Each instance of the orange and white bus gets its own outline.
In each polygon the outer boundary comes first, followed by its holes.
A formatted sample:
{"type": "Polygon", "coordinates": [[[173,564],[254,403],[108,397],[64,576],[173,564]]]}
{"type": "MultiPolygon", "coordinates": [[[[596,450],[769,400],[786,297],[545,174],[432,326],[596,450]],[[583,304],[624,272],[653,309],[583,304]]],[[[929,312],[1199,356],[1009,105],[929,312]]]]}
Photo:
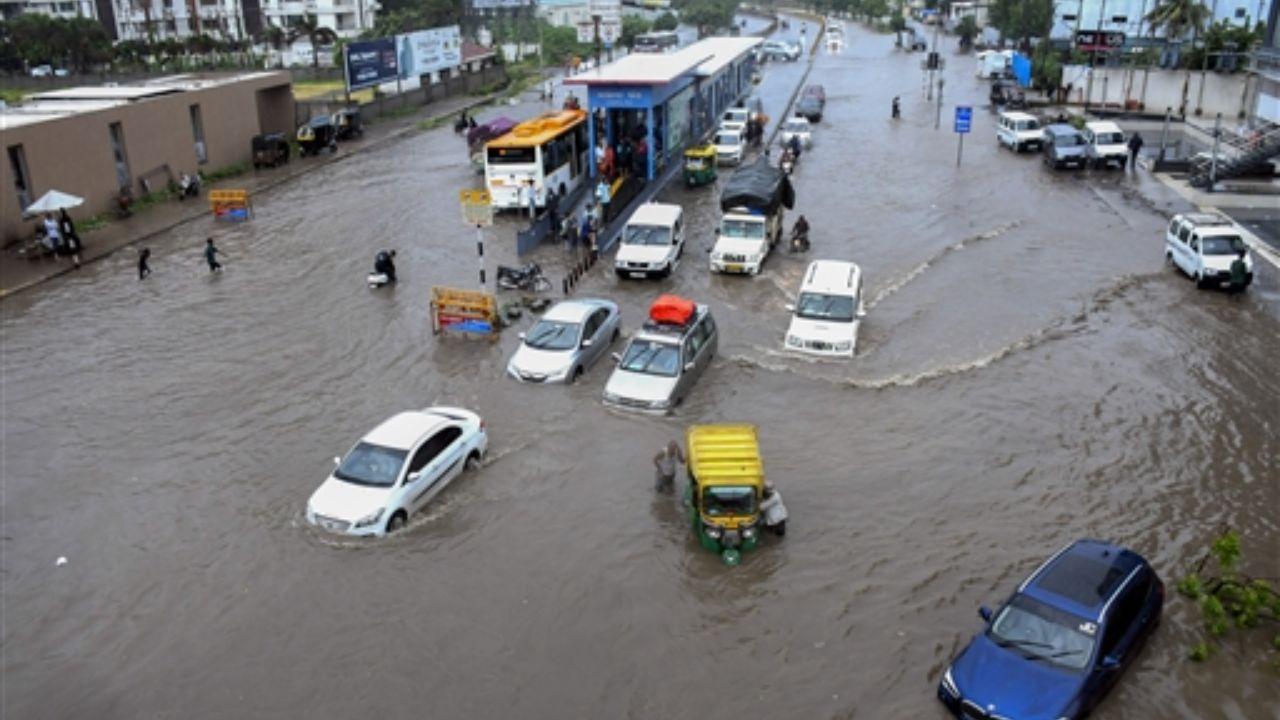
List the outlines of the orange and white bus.
{"type": "Polygon", "coordinates": [[[492,206],[499,209],[522,209],[528,206],[528,184],[531,180],[538,207],[545,207],[548,189],[554,190],[560,198],[572,192],[589,176],[590,149],[588,139],[587,111],[581,110],[560,110],[544,114],[516,125],[510,132],[486,144],[485,183],[490,192],[492,206]]]}

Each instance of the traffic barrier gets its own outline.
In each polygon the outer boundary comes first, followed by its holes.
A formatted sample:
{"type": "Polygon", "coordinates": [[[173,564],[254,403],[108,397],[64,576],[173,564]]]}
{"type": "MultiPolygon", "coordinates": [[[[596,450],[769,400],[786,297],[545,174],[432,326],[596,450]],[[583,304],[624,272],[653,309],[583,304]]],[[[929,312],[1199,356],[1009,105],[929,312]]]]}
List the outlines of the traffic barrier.
{"type": "Polygon", "coordinates": [[[430,313],[433,334],[439,334],[447,330],[488,336],[492,340],[497,340],[497,331],[500,327],[497,303],[494,294],[485,292],[436,286],[431,289],[430,313]]]}
{"type": "Polygon", "coordinates": [[[224,220],[243,221],[252,217],[252,207],[247,190],[240,189],[238,190],[210,190],[208,194],[212,213],[217,220],[224,220]]]}

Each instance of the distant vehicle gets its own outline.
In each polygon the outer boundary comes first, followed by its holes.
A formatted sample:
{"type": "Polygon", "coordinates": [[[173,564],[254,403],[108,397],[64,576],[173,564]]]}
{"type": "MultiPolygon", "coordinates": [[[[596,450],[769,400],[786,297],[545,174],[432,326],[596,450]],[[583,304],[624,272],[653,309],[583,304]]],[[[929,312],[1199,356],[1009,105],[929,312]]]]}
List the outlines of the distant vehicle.
{"type": "Polygon", "coordinates": [[[526,383],[574,383],[609,350],[610,344],[619,337],[619,310],[616,304],[608,300],[592,299],[578,299],[559,302],[550,308],[529,331],[520,334],[521,344],[508,363],[507,374],[518,381],[526,383]]]}
{"type": "Polygon", "coordinates": [[[251,141],[251,148],[253,156],[253,165],[255,169],[263,167],[276,167],[281,164],[289,163],[290,145],[281,133],[270,133],[254,136],[251,141]]]}
{"type": "MultiPolygon", "coordinates": [[[[643,53],[663,53],[677,50],[680,41],[678,34],[674,31],[658,31],[637,35],[634,40],[633,51],[643,53]]],[[[653,0],[642,0],[642,2],[649,2],[653,0]]]]}
{"type": "Polygon", "coordinates": [[[1103,169],[1114,163],[1120,169],[1124,169],[1128,159],[1127,139],[1118,125],[1110,121],[1087,122],[1082,133],[1087,145],[1087,152],[1091,165],[1103,169]]]}
{"type": "Polygon", "coordinates": [[[52,77],[54,73],[52,66],[47,64],[44,64],[31,67],[29,72],[31,77],[52,77]]]}
{"type": "Polygon", "coordinates": [[[363,135],[363,126],[362,117],[358,107],[340,109],[332,115],[332,120],[336,130],[336,139],[342,141],[359,138],[363,135]]]}
{"type": "Polygon", "coordinates": [[[996,136],[999,143],[1010,148],[1016,153],[1031,149],[1039,150],[1043,141],[1043,131],[1037,118],[1027,113],[1010,111],[1004,111],[999,114],[997,119],[996,136]]]}
{"type": "Polygon", "coordinates": [[[741,163],[745,149],[742,130],[721,128],[716,134],[714,141],[716,148],[717,164],[722,165],[735,165],[741,163]]]}
{"type": "Polygon", "coordinates": [[[615,259],[615,270],[618,277],[623,278],[665,277],[670,275],[678,264],[682,255],[684,244],[683,211],[679,205],[658,203],[645,203],[638,208],[628,220],[622,233],[615,259]]]}
{"type": "Polygon", "coordinates": [[[944,671],[936,695],[951,712],[961,718],[1033,718],[1077,720],[1089,714],[1137,657],[1140,649],[1160,622],[1165,591],[1163,583],[1145,559],[1128,549],[1095,540],[1080,540],[1058,551],[1022,583],[995,614],[983,606],[978,612],[987,625],[944,671]]]}
{"type": "Polygon", "coordinates": [[[816,84],[811,84],[806,86],[802,89],[800,97],[805,98],[812,97],[817,99],[821,102],[825,104],[826,98],[824,85],[816,84]]]}
{"type": "Polygon", "coordinates": [[[744,107],[731,107],[724,112],[721,118],[720,125],[720,129],[729,129],[733,130],[744,131],[750,117],[750,111],[744,107]]]}
{"type": "Polygon", "coordinates": [[[798,138],[804,148],[808,148],[812,146],[812,127],[809,121],[803,116],[795,116],[785,120],[782,124],[781,129],[781,141],[783,145],[788,145],[793,137],[798,138]]]}
{"type": "Polygon", "coordinates": [[[810,95],[800,97],[795,104],[794,113],[804,117],[812,123],[816,123],[821,121],[823,114],[825,102],[818,97],[810,95]]]}
{"type": "Polygon", "coordinates": [[[536,207],[545,207],[548,191],[554,191],[561,199],[576,190],[588,173],[578,170],[586,167],[589,160],[587,113],[579,108],[548,112],[520,123],[509,131],[486,144],[485,181],[494,208],[524,210],[529,205],[526,195],[528,183],[532,182],[536,207]]]}
{"type": "Polygon", "coordinates": [[[780,60],[793,61],[798,60],[801,53],[800,47],[783,41],[773,40],[769,40],[764,42],[761,46],[761,53],[766,60],[780,60]]]}
{"type": "Polygon", "coordinates": [[[1231,265],[1243,251],[1246,269],[1245,288],[1252,282],[1254,266],[1252,258],[1235,223],[1224,216],[1216,213],[1192,213],[1175,215],[1166,230],[1165,249],[1166,259],[1196,281],[1198,288],[1217,287],[1229,282],[1231,265]]]}
{"type": "Polygon", "coordinates": [[[1003,79],[1012,77],[1012,66],[1013,50],[986,50],[975,53],[975,57],[977,61],[977,74],[979,78],[988,79],[1003,79]]]}
{"type": "Polygon", "coordinates": [[[342,458],[335,458],[336,468],[309,499],[306,510],[307,522],[334,532],[363,536],[380,536],[402,529],[414,512],[420,510],[464,470],[477,468],[487,448],[487,436],[482,418],[471,411],[450,407],[430,407],[423,410],[402,412],[381,423],[366,435],[342,458]]]}
{"type": "Polygon", "coordinates": [[[67,69],[63,68],[56,68],[54,71],[54,77],[67,77],[71,74],[67,69]]]}
{"type": "Polygon", "coordinates": [[[863,278],[859,266],[850,262],[818,259],[810,264],[805,274],[795,304],[787,306],[794,314],[785,337],[784,347],[789,350],[817,355],[850,357],[854,355],[860,319],[865,315],[862,303],[863,278]]]}
{"type": "Polygon", "coordinates": [[[660,414],[666,414],[681,403],[709,364],[718,346],[718,330],[708,307],[670,296],[661,296],[651,308],[649,320],[632,337],[623,353],[614,355],[617,365],[604,390],[603,403],[612,408],[660,414]]]}
{"type": "Polygon", "coordinates": [[[1043,137],[1042,157],[1045,163],[1055,169],[1067,167],[1083,168],[1087,161],[1087,150],[1085,141],[1081,133],[1072,126],[1067,124],[1053,124],[1044,128],[1043,137]]]}
{"type": "Polygon", "coordinates": [[[330,115],[323,115],[312,118],[297,129],[296,140],[299,146],[299,156],[316,155],[327,149],[330,153],[337,151],[336,130],[330,115]]]}

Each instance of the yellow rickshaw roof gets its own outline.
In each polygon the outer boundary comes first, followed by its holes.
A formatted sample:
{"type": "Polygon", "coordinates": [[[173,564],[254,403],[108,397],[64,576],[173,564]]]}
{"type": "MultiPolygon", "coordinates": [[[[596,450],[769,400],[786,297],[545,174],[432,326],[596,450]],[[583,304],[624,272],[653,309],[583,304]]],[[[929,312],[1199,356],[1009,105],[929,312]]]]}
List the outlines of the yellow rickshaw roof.
{"type": "Polygon", "coordinates": [[[711,144],[701,146],[697,146],[686,150],[684,154],[686,157],[697,158],[709,158],[715,156],[715,146],[711,144]]]}
{"type": "Polygon", "coordinates": [[[747,424],[722,424],[718,425],[695,425],[688,428],[686,435],[689,468],[701,486],[742,485],[758,486],[763,484],[764,476],[763,464],[760,456],[755,426],[747,424]]]}

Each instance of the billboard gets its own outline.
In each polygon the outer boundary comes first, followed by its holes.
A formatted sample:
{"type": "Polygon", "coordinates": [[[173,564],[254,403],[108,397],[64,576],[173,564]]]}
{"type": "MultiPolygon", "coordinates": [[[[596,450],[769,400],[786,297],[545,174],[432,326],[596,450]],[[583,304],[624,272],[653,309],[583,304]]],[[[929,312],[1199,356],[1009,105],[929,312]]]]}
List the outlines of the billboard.
{"type": "MultiPolygon", "coordinates": [[[[619,41],[621,37],[621,23],[610,23],[602,21],[599,26],[600,40],[607,45],[611,45],[619,41]]],[[[595,38],[595,26],[593,21],[577,23],[577,38],[579,43],[593,43],[595,38]]]]}
{"type": "Polygon", "coordinates": [[[354,90],[398,79],[396,47],[395,38],[380,38],[376,40],[352,42],[346,46],[345,72],[348,89],[354,90]]]}
{"type": "Polygon", "coordinates": [[[1121,49],[1124,45],[1126,40],[1126,34],[1120,31],[1082,30],[1075,33],[1075,45],[1077,49],[1086,52],[1108,52],[1121,49]]]}
{"type": "Polygon", "coordinates": [[[395,41],[399,51],[398,60],[400,77],[404,79],[462,65],[460,29],[457,25],[397,35],[395,41]]]}

